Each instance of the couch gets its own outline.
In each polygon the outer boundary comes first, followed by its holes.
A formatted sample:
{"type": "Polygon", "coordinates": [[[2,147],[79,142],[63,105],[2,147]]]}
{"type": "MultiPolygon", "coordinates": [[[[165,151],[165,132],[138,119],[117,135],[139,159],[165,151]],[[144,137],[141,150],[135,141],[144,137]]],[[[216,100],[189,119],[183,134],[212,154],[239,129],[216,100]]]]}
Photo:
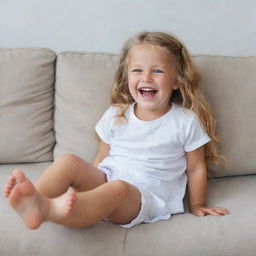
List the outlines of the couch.
{"type": "MultiPolygon", "coordinates": [[[[207,256],[256,256],[256,250],[256,131],[256,57],[234,57],[199,55],[191,57],[202,74],[201,86],[217,120],[217,130],[223,141],[218,150],[227,158],[227,164],[222,163],[218,166],[208,165],[207,205],[226,207],[231,214],[224,216],[212,216],[196,217],[189,212],[187,193],[184,199],[185,213],[172,215],[171,220],[139,225],[128,229],[104,221],[86,228],[71,228],[46,222],[37,230],[27,230],[23,223],[9,207],[5,197],[0,196],[0,219],[1,227],[0,256],[32,255],[43,256],[51,255],[126,256],[207,256]]],[[[76,154],[91,163],[97,151],[97,137],[93,127],[110,104],[109,95],[114,79],[114,73],[118,63],[118,56],[112,53],[76,52],[68,51],[57,54],[52,50],[44,48],[0,48],[0,186],[2,191],[7,178],[14,168],[21,168],[33,182],[38,178],[45,168],[55,159],[65,153],[76,154]]]]}

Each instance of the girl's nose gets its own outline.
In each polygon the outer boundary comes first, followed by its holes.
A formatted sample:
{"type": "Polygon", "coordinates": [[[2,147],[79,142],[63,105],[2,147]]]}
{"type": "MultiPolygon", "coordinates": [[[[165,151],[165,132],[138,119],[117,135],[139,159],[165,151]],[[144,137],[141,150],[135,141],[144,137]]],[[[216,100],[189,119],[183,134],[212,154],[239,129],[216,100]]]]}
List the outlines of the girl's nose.
{"type": "Polygon", "coordinates": [[[142,81],[143,83],[144,81],[144,83],[152,81],[151,73],[150,72],[146,72],[143,74],[142,81]]]}

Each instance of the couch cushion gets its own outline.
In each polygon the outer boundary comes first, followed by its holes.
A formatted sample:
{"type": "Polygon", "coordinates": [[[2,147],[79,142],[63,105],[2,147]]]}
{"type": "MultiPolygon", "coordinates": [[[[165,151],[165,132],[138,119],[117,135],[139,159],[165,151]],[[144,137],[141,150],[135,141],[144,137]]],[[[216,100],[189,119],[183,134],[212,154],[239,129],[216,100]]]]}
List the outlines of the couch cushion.
{"type": "Polygon", "coordinates": [[[211,177],[216,177],[233,175],[256,174],[256,152],[255,148],[256,138],[256,120],[255,116],[256,104],[256,88],[255,84],[256,78],[256,57],[231,57],[209,56],[197,56],[192,58],[199,68],[202,75],[202,88],[215,114],[217,122],[217,130],[223,141],[223,147],[219,147],[222,153],[227,159],[228,162],[226,166],[223,165],[217,166],[210,165],[208,169],[211,177]]]}
{"type": "Polygon", "coordinates": [[[118,59],[116,55],[79,52],[65,52],[58,55],[57,62],[57,66],[55,92],[55,112],[54,125],[56,133],[56,144],[54,150],[54,159],[64,153],[73,153],[90,162],[94,158],[97,148],[96,132],[94,130],[94,126],[108,106],[110,105],[110,90],[113,84],[114,78],[114,74],[118,59]]]}
{"type": "MultiPolygon", "coordinates": [[[[0,204],[1,208],[0,213],[1,233],[2,233],[0,241],[0,255],[3,256],[15,255],[24,256],[30,255],[45,256],[54,256],[73,255],[77,256],[92,255],[103,255],[107,256],[122,255],[123,249],[123,244],[127,230],[124,228],[105,222],[101,222],[93,226],[86,228],[71,228],[51,223],[45,223],[37,230],[29,230],[25,228],[24,224],[16,214],[9,206],[6,198],[0,195],[0,204]]],[[[42,173],[52,162],[42,162],[44,163],[24,164],[16,164],[0,165],[0,184],[1,192],[9,176],[16,167],[23,170],[28,178],[35,182],[42,173]]]]}
{"type": "Polygon", "coordinates": [[[1,140],[0,147],[0,163],[34,162],[47,161],[52,160],[52,152],[54,141],[52,113],[53,109],[53,93],[55,53],[49,49],[34,48],[24,49],[21,48],[17,49],[0,49],[0,136],[1,140]]]}
{"type": "MultiPolygon", "coordinates": [[[[256,74],[256,57],[246,57],[194,56],[193,60],[202,74],[202,88],[215,114],[217,121],[217,131],[223,140],[224,146],[219,148],[220,152],[227,158],[228,162],[226,166],[222,164],[218,166],[209,165],[209,177],[217,177],[235,175],[253,174],[256,173],[256,153],[254,146],[256,139],[256,119],[254,118],[254,111],[256,108],[255,88],[256,74]]],[[[87,160],[91,161],[96,153],[97,145],[95,138],[94,126],[109,105],[110,94],[110,90],[113,85],[114,74],[118,61],[118,57],[114,55],[96,53],[74,52],[67,52],[59,54],[57,63],[56,92],[55,99],[56,103],[55,120],[56,139],[57,143],[54,152],[55,157],[65,152],[74,153],[87,160]]]]}
{"type": "Polygon", "coordinates": [[[181,255],[198,256],[206,256],[204,255],[217,256],[221,255],[230,256],[237,256],[244,255],[251,256],[255,255],[256,249],[255,239],[256,221],[255,222],[256,207],[255,202],[256,192],[255,188],[256,184],[256,175],[231,177],[211,179],[207,190],[209,206],[218,206],[227,208],[231,214],[223,216],[213,216],[209,215],[202,217],[198,217],[189,213],[186,208],[186,214],[181,214],[173,215],[169,221],[163,221],[156,223],[139,225],[127,233],[125,248],[126,248],[126,256],[139,255],[156,255],[161,256],[168,255],[177,256],[181,255]]]}
{"type": "MultiPolygon", "coordinates": [[[[141,224],[130,229],[126,229],[111,223],[101,222],[90,227],[76,229],[62,226],[51,223],[45,223],[36,231],[27,230],[22,222],[9,207],[6,198],[0,197],[1,209],[0,213],[1,229],[2,235],[0,241],[0,255],[36,255],[40,256],[55,255],[102,255],[111,256],[116,255],[131,256],[135,255],[146,256],[153,255],[164,256],[168,255],[177,256],[183,255],[196,256],[202,256],[209,255],[214,256],[225,255],[229,256],[254,255],[256,250],[255,239],[256,221],[255,223],[256,209],[255,201],[256,195],[256,175],[246,176],[209,179],[207,190],[208,206],[220,206],[228,209],[231,214],[224,216],[212,216],[198,217],[189,213],[187,205],[187,196],[184,201],[185,207],[185,213],[172,216],[170,220],[146,224],[141,224]]],[[[0,187],[3,188],[8,177],[14,168],[19,168],[25,171],[27,176],[34,182],[42,172],[51,162],[44,163],[11,165],[0,165],[0,187]]]]}

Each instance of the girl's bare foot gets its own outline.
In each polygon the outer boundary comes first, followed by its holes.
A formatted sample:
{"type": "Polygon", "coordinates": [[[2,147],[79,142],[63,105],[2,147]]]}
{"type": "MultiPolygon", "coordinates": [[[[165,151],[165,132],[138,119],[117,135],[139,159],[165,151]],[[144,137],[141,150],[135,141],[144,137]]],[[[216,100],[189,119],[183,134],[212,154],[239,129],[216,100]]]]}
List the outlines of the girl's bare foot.
{"type": "Polygon", "coordinates": [[[77,197],[74,191],[66,193],[59,197],[52,199],[46,197],[37,191],[31,181],[27,179],[24,173],[20,170],[16,169],[9,178],[6,184],[3,192],[4,196],[8,198],[9,203],[11,206],[23,220],[28,228],[32,229],[36,229],[40,226],[42,222],[47,221],[51,221],[55,222],[65,218],[71,216],[73,207],[77,197]]]}

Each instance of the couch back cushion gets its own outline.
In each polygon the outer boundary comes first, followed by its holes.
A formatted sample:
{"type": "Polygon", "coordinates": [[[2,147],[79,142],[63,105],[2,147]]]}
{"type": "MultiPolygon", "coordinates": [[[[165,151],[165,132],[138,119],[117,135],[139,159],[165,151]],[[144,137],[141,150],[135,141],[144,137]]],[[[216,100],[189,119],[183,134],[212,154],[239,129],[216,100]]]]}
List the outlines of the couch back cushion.
{"type": "Polygon", "coordinates": [[[217,131],[223,142],[223,146],[219,146],[219,150],[227,158],[227,165],[222,164],[219,166],[210,165],[208,168],[210,177],[217,177],[237,175],[256,174],[256,152],[255,148],[256,140],[256,117],[255,113],[256,107],[256,57],[232,57],[210,56],[195,56],[193,59],[200,71],[202,76],[202,89],[215,114],[217,125],[217,131]]]}
{"type": "MultiPolygon", "coordinates": [[[[255,136],[256,124],[256,120],[254,112],[256,108],[256,101],[255,97],[256,93],[255,83],[256,79],[256,58],[199,56],[194,56],[193,60],[200,71],[202,76],[202,81],[201,85],[205,95],[212,108],[217,120],[217,131],[224,143],[224,147],[219,147],[220,152],[226,157],[228,161],[226,167],[222,164],[218,166],[209,165],[208,169],[210,177],[216,177],[249,174],[256,173],[255,165],[256,154],[254,148],[256,140],[255,136]]],[[[113,85],[114,75],[118,61],[118,57],[114,55],[96,53],[74,52],[67,52],[59,54],[57,62],[56,89],[55,100],[56,104],[55,111],[55,119],[56,145],[54,151],[54,158],[64,153],[75,153],[91,163],[97,151],[97,142],[94,129],[96,123],[110,104],[110,90],[113,85]]]]}
{"type": "Polygon", "coordinates": [[[47,49],[37,48],[26,48],[6,49],[0,49],[0,136],[1,140],[0,145],[0,163],[10,163],[33,162],[49,161],[53,159],[53,147],[55,142],[53,130],[53,122],[52,118],[53,112],[53,101],[54,67],[56,55],[53,51],[47,49]]]}
{"type": "Polygon", "coordinates": [[[109,54],[104,54],[80,52],[64,52],[58,55],[56,69],[55,100],[55,106],[54,121],[56,136],[56,144],[54,150],[54,156],[55,160],[59,156],[65,153],[73,153],[90,162],[93,160],[97,151],[97,136],[94,127],[97,121],[110,104],[110,90],[113,84],[114,78],[114,74],[118,60],[117,56],[109,54]]]}

